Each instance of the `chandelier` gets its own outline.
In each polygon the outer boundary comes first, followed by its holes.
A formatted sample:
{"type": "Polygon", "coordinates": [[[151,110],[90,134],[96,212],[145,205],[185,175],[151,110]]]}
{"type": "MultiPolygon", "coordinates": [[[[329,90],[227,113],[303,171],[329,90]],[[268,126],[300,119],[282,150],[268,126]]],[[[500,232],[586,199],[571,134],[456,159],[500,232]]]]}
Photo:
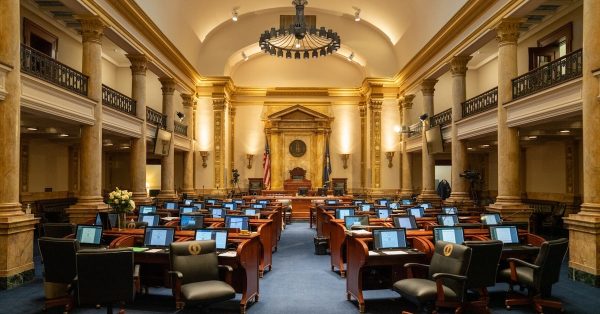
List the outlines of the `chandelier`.
{"type": "Polygon", "coordinates": [[[311,57],[315,58],[331,54],[340,48],[340,38],[337,33],[323,27],[317,29],[315,26],[307,27],[304,13],[304,6],[309,2],[306,0],[293,0],[292,4],[296,6],[296,13],[293,24],[288,27],[282,26],[278,29],[272,28],[261,34],[259,42],[262,51],[271,55],[281,57],[300,59],[301,58],[307,59],[311,57]]]}

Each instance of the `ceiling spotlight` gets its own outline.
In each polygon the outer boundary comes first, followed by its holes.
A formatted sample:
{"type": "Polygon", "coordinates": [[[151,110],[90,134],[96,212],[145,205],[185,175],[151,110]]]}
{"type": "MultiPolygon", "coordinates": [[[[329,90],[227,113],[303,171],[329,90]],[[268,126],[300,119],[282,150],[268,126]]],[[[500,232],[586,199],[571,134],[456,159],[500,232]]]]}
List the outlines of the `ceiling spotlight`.
{"type": "Polygon", "coordinates": [[[537,139],[537,136],[529,136],[528,139],[532,140],[537,139]]]}
{"type": "Polygon", "coordinates": [[[474,148],[472,147],[468,147],[467,150],[474,150],[474,148]]]}
{"type": "Polygon", "coordinates": [[[244,61],[246,61],[250,58],[245,54],[247,53],[243,52],[241,54],[244,61]]]}
{"type": "Polygon", "coordinates": [[[108,147],[113,146],[113,143],[111,139],[106,139],[104,140],[103,141],[103,146],[108,147]]]}
{"type": "Polygon", "coordinates": [[[429,114],[425,113],[423,114],[419,117],[420,121],[424,121],[428,119],[428,115],[429,114]]]}
{"type": "Polygon", "coordinates": [[[69,137],[69,134],[63,133],[62,133],[58,136],[63,137],[69,137]]]}
{"type": "Polygon", "coordinates": [[[238,12],[237,10],[239,9],[235,8],[234,8],[232,12],[232,21],[237,22],[238,20],[238,12]]]}
{"type": "Polygon", "coordinates": [[[181,112],[178,111],[176,114],[180,121],[180,122],[183,121],[184,117],[185,119],[185,114],[181,112]]]}
{"type": "Polygon", "coordinates": [[[39,129],[35,127],[27,127],[27,130],[32,131],[36,131],[39,129]]]}
{"type": "Polygon", "coordinates": [[[565,134],[570,133],[570,130],[562,130],[559,132],[565,134]]]}
{"type": "Polygon", "coordinates": [[[354,54],[352,51],[348,57],[348,59],[349,61],[353,61],[354,55],[354,54]]]}
{"type": "Polygon", "coordinates": [[[354,18],[355,21],[358,22],[361,20],[360,13],[361,12],[360,8],[354,7],[353,8],[355,9],[354,18]]]}
{"type": "Polygon", "coordinates": [[[484,144],[482,145],[481,146],[481,147],[486,148],[490,147],[490,145],[488,144],[484,144]]]}

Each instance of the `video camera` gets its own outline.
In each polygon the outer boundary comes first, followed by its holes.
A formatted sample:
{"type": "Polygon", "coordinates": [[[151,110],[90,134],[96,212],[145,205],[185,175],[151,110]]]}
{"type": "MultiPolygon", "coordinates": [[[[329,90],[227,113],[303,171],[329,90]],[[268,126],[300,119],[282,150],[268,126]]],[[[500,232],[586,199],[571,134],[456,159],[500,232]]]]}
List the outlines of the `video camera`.
{"type": "Polygon", "coordinates": [[[481,175],[479,172],[472,170],[465,170],[463,173],[459,174],[459,176],[473,182],[481,180],[481,175]]]}

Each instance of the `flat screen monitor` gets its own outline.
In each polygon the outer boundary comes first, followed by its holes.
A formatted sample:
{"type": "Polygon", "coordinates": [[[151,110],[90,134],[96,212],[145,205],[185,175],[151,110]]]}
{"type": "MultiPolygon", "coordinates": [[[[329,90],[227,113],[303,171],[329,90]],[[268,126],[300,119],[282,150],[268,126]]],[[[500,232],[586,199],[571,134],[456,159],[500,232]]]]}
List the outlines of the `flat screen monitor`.
{"type": "Polygon", "coordinates": [[[373,205],[369,203],[363,203],[359,205],[359,207],[361,211],[365,211],[366,212],[371,211],[373,205]]]}
{"type": "Polygon", "coordinates": [[[250,230],[249,227],[249,217],[247,216],[240,216],[226,215],[225,218],[225,227],[229,229],[250,230]]]}
{"type": "Polygon", "coordinates": [[[411,215],[403,215],[399,216],[394,216],[393,218],[394,226],[398,228],[412,229],[416,229],[418,228],[415,217],[411,215]]]}
{"type": "Polygon", "coordinates": [[[457,244],[462,244],[464,241],[464,235],[462,227],[434,227],[434,241],[442,241],[449,242],[457,244]]]}
{"type": "Polygon", "coordinates": [[[216,243],[216,250],[225,250],[227,247],[228,233],[228,229],[196,229],[195,236],[195,240],[199,241],[208,240],[214,240],[216,243]]]}
{"type": "Polygon", "coordinates": [[[217,199],[206,199],[205,202],[205,204],[210,205],[215,205],[219,203],[219,200],[217,199]]]}
{"type": "Polygon", "coordinates": [[[199,211],[198,210],[198,208],[194,206],[181,206],[179,209],[180,214],[187,214],[191,213],[199,211]]]}
{"type": "Polygon", "coordinates": [[[156,212],[156,206],[142,205],[139,208],[139,214],[152,214],[156,212]]]}
{"type": "Polygon", "coordinates": [[[118,214],[114,213],[108,213],[108,220],[110,224],[110,228],[117,227],[118,223],[118,214]]]}
{"type": "Polygon", "coordinates": [[[260,215],[260,209],[250,208],[246,208],[248,209],[244,209],[244,215],[249,216],[260,215]]]}
{"type": "Polygon", "coordinates": [[[339,187],[335,187],[333,191],[333,195],[336,196],[343,196],[344,194],[344,188],[339,187]]]}
{"type": "MultiPolygon", "coordinates": [[[[109,217],[109,213],[105,212],[97,212],[95,220],[94,225],[101,226],[103,227],[103,229],[109,230],[112,228],[111,223],[109,217]]],[[[115,219],[114,226],[116,226],[116,221],[115,219]]]]}
{"type": "Polygon", "coordinates": [[[157,126],[157,128],[155,136],[154,147],[153,151],[155,155],[167,156],[169,155],[172,137],[172,133],[157,126]]]}
{"type": "Polygon", "coordinates": [[[307,196],[308,194],[308,188],[306,187],[299,187],[298,190],[298,195],[301,196],[307,196]]]}
{"type": "Polygon", "coordinates": [[[319,196],[326,197],[327,195],[327,188],[318,188],[317,191],[317,195],[319,196]]]}
{"type": "Polygon", "coordinates": [[[193,202],[193,200],[191,199],[184,199],[183,202],[184,205],[187,206],[191,206],[193,202]]]}
{"type": "Polygon", "coordinates": [[[368,226],[369,224],[369,216],[367,215],[360,215],[356,216],[345,216],[344,219],[345,228],[349,230],[356,226],[368,226]]]}
{"type": "Polygon", "coordinates": [[[426,130],[425,134],[427,145],[427,154],[444,153],[443,145],[443,141],[441,129],[441,125],[437,125],[432,127],[428,130],[426,130]]]}
{"type": "Polygon", "coordinates": [[[377,217],[381,219],[386,219],[390,217],[392,213],[392,209],[386,208],[379,208],[375,211],[377,212],[377,217]]]}
{"type": "Polygon", "coordinates": [[[230,210],[236,210],[237,208],[237,203],[233,202],[224,202],[223,201],[222,206],[230,210]]]}
{"type": "Polygon", "coordinates": [[[100,213],[98,212],[96,215],[94,224],[97,225],[98,225],[102,226],[103,224],[102,218],[100,213]]]}
{"type": "Polygon", "coordinates": [[[236,203],[237,205],[238,203],[238,206],[246,204],[244,203],[246,202],[242,199],[233,199],[232,201],[236,203]]]}
{"type": "Polygon", "coordinates": [[[325,200],[325,204],[328,205],[335,205],[339,204],[339,200],[335,199],[331,199],[333,200],[325,200]]]}
{"type": "Polygon", "coordinates": [[[439,214],[441,215],[437,215],[437,219],[438,225],[443,226],[454,226],[459,223],[458,216],[454,214],[439,214]]]}
{"type": "Polygon", "coordinates": [[[410,205],[412,204],[412,200],[408,199],[403,199],[401,201],[403,206],[404,205],[410,205]]]}
{"type": "Polygon", "coordinates": [[[174,210],[178,208],[178,206],[176,202],[172,202],[168,201],[170,202],[164,202],[163,204],[163,208],[169,210],[174,210]]]}
{"type": "Polygon", "coordinates": [[[158,226],[160,220],[160,216],[156,214],[146,214],[142,215],[139,215],[138,217],[138,221],[141,222],[146,222],[147,224],[147,226],[158,226]]]}
{"type": "Polygon", "coordinates": [[[424,215],[424,208],[419,206],[420,207],[413,207],[408,209],[408,213],[411,215],[415,216],[417,218],[422,218],[424,215]]]}
{"type": "Polygon", "coordinates": [[[402,228],[390,228],[388,229],[377,229],[373,230],[373,246],[374,250],[397,249],[403,249],[407,248],[406,234],[406,230],[402,228]]]}
{"type": "Polygon", "coordinates": [[[265,204],[253,203],[255,204],[251,204],[251,208],[258,209],[265,209],[266,207],[266,205],[265,204]]]}
{"type": "Polygon", "coordinates": [[[103,229],[101,225],[78,225],[76,232],[76,238],[81,244],[88,245],[100,245],[101,241],[102,233],[103,229]]]}
{"type": "Polygon", "coordinates": [[[447,214],[451,215],[452,214],[458,214],[458,209],[455,207],[442,207],[442,212],[443,214],[447,214]]]}
{"type": "Polygon", "coordinates": [[[490,232],[490,238],[493,240],[499,240],[506,244],[519,244],[519,241],[517,227],[513,225],[504,225],[500,226],[489,226],[490,232]]]}
{"type": "Polygon", "coordinates": [[[166,248],[173,242],[174,238],[174,228],[170,227],[146,227],[144,234],[144,246],[151,248],[166,248]]]}
{"type": "Polygon", "coordinates": [[[388,204],[388,208],[393,209],[391,210],[395,210],[399,208],[399,204],[396,202],[391,202],[388,204]]]}
{"type": "Polygon", "coordinates": [[[198,209],[203,209],[204,207],[204,203],[200,202],[192,202],[194,203],[190,204],[198,209]]]}
{"type": "Polygon", "coordinates": [[[257,203],[261,204],[266,205],[270,204],[270,200],[266,199],[260,199],[262,200],[258,200],[257,203]]]}
{"type": "Polygon", "coordinates": [[[224,208],[210,208],[210,211],[212,218],[223,218],[224,216],[224,212],[225,212],[224,208]]]}
{"type": "Polygon", "coordinates": [[[203,227],[204,221],[204,217],[203,215],[191,214],[181,214],[180,217],[180,229],[183,230],[193,230],[198,229],[203,227]]]}
{"type": "Polygon", "coordinates": [[[337,208],[336,211],[335,215],[336,219],[344,219],[345,216],[353,216],[355,213],[355,209],[351,208],[337,208]]]}
{"type": "Polygon", "coordinates": [[[429,209],[433,208],[432,204],[430,203],[423,203],[419,204],[419,206],[425,209],[429,209]]]}
{"type": "Polygon", "coordinates": [[[497,225],[502,224],[502,221],[499,214],[497,213],[487,213],[481,215],[481,220],[484,225],[497,225]]]}
{"type": "Polygon", "coordinates": [[[361,199],[354,199],[352,202],[352,204],[356,206],[357,205],[364,203],[365,203],[365,200],[361,199]]]}
{"type": "Polygon", "coordinates": [[[389,202],[389,200],[387,199],[379,199],[376,201],[379,206],[383,206],[387,207],[389,202]]]}

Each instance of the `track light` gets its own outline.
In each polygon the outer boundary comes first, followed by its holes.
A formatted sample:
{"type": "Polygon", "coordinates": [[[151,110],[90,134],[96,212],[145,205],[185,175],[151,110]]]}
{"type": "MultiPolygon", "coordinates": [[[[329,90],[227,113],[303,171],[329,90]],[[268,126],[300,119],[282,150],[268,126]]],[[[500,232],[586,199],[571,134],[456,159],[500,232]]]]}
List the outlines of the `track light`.
{"type": "Polygon", "coordinates": [[[234,8],[232,12],[232,20],[233,22],[237,22],[238,20],[238,12],[237,10],[239,9],[235,8],[234,8]]]}
{"type": "Polygon", "coordinates": [[[244,61],[246,61],[250,58],[244,53],[246,52],[242,52],[241,54],[244,61]]]}
{"type": "Polygon", "coordinates": [[[420,121],[424,121],[427,120],[428,116],[428,115],[429,114],[425,113],[423,114],[419,117],[420,121]]]}
{"type": "Polygon", "coordinates": [[[355,7],[352,7],[355,9],[354,19],[357,23],[358,22],[361,20],[360,14],[361,10],[359,8],[355,7]]]}
{"type": "Polygon", "coordinates": [[[184,117],[185,119],[185,114],[181,112],[178,111],[176,114],[180,121],[180,122],[183,121],[184,117]]]}

